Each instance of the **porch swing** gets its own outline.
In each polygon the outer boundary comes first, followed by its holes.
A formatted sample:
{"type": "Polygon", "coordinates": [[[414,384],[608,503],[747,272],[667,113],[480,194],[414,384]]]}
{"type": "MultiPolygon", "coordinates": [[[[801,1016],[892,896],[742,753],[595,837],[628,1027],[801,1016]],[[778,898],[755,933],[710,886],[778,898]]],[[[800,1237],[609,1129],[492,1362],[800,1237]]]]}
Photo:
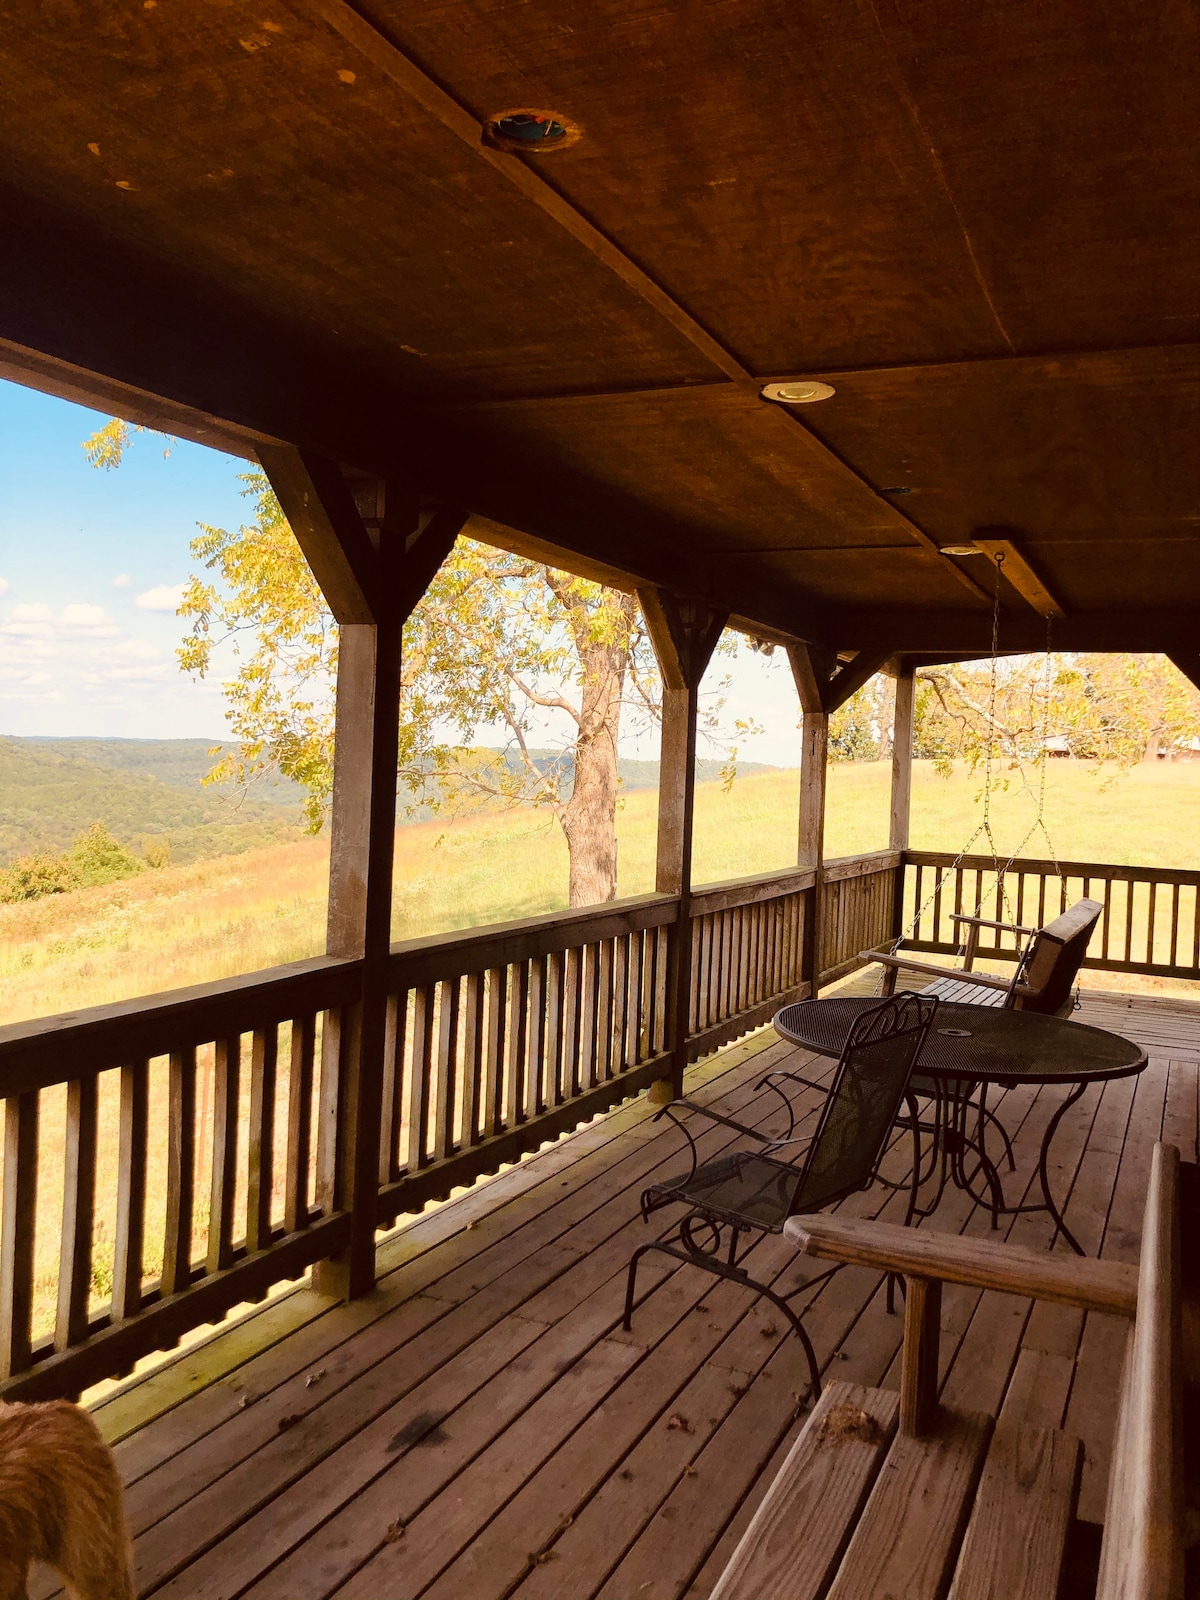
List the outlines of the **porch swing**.
{"type": "Polygon", "coordinates": [[[1045,821],[1046,793],[1045,748],[1049,733],[1052,619],[1047,616],[1043,702],[1042,754],[1034,820],[1017,846],[1003,861],[990,824],[993,772],[997,751],[997,698],[1000,620],[1000,579],[1005,558],[1002,550],[991,555],[995,569],[982,819],[950,865],[951,874],[960,867],[982,835],[991,854],[997,907],[1013,915],[1006,884],[1007,875],[1031,839],[1040,832],[1063,887],[1064,911],[1042,927],[983,917],[984,872],[977,873],[975,912],[952,911],[950,920],[964,930],[959,952],[960,966],[950,969],[914,958],[903,950],[906,939],[916,940],[923,915],[942,889],[940,876],[927,899],[916,906],[907,927],[885,946],[858,952],[864,963],[880,965],[879,994],[892,995],[900,971],[916,972],[934,979],[923,992],[946,1002],[1027,1010],[1065,1018],[1079,1005],[1076,982],[1093,930],[1104,909],[1101,903],[1085,897],[1065,908],[1067,884],[1045,821]],[[1008,933],[1017,941],[1012,979],[975,971],[980,935],[986,928],[998,939],[1008,933]]]}

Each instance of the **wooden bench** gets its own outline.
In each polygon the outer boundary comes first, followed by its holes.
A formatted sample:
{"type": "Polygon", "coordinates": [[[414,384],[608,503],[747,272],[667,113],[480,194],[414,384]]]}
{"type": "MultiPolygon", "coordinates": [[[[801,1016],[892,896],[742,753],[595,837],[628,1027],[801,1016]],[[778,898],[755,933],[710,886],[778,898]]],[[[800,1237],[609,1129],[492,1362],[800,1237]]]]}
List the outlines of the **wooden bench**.
{"type": "Polygon", "coordinates": [[[1181,1166],[1176,1148],[1159,1144],[1153,1152],[1139,1267],[1023,1250],[994,1242],[824,1215],[795,1217],[785,1229],[806,1254],[904,1274],[907,1283],[901,1392],[830,1382],[715,1587],[714,1600],[1057,1600],[1076,1503],[1082,1446],[1059,1430],[995,1426],[989,1416],[938,1407],[936,1390],[941,1283],[960,1283],[1132,1318],[1117,1414],[1096,1600],[1183,1600],[1184,1590],[1183,1385],[1195,1363],[1191,1268],[1196,1230],[1198,1168],[1181,1166]],[[1188,1201],[1189,1225],[1180,1229],[1181,1191],[1188,1201]]]}
{"type": "Polygon", "coordinates": [[[1073,988],[1096,924],[1104,909],[1100,902],[1083,898],[1039,930],[955,913],[950,919],[967,927],[962,968],[950,969],[914,959],[900,950],[879,949],[859,951],[861,960],[885,965],[885,992],[892,993],[899,971],[916,971],[936,978],[924,991],[948,1002],[1008,1007],[1066,1017],[1074,1007],[1073,988]],[[985,927],[1031,936],[1024,958],[1019,960],[1012,980],[974,971],[980,929],[985,927]]]}

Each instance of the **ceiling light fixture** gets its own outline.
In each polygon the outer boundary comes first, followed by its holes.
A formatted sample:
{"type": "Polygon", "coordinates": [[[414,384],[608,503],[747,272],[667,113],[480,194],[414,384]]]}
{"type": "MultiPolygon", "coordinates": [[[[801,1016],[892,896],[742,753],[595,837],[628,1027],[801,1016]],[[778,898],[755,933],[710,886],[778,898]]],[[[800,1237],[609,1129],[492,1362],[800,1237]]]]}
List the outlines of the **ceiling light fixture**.
{"type": "Polygon", "coordinates": [[[538,153],[566,147],[576,142],[580,135],[580,129],[565,116],[550,110],[527,108],[518,108],[500,112],[487,119],[483,128],[483,140],[492,148],[524,153],[538,153]]]}
{"type": "Polygon", "coordinates": [[[827,399],[834,395],[835,391],[831,385],[815,380],[798,380],[766,384],[760,391],[762,399],[786,405],[793,405],[813,403],[827,399]]]}
{"type": "Polygon", "coordinates": [[[957,544],[941,547],[939,552],[943,555],[961,557],[977,556],[984,553],[976,544],[957,544]]]}

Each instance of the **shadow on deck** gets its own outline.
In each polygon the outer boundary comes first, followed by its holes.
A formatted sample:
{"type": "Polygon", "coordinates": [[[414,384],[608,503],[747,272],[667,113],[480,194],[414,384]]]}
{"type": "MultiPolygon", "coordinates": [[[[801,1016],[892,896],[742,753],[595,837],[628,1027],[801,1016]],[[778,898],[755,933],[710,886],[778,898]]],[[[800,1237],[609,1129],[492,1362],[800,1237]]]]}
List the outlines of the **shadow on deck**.
{"type": "MultiPolygon", "coordinates": [[[[352,1305],[332,1305],[300,1287],[99,1402],[96,1412],[125,1474],[141,1594],[182,1599],[417,1600],[706,1598],[801,1423],[806,1363],[776,1314],[740,1289],[650,1256],[644,1272],[662,1286],[641,1305],[629,1336],[619,1328],[626,1262],[646,1233],[637,1213],[641,1187],[681,1166],[680,1138],[641,1098],[416,1221],[382,1243],[376,1292],[352,1305]]],[[[1086,1251],[1135,1261],[1150,1145],[1162,1137],[1196,1160],[1200,1005],[1088,992],[1080,1017],[1146,1043],[1152,1059],[1142,1076],[1091,1088],[1059,1130],[1054,1186],[1086,1251]]],[[[1075,1432],[1087,1447],[1079,1516],[1100,1522],[1125,1324],[1056,1306],[949,1287],[943,1308],[943,1397],[952,1404],[1075,1432]]],[[[805,1321],[828,1374],[897,1388],[901,1317],[886,1315],[879,1275],[848,1267],[820,1291],[805,1321]]],[[[800,1055],[767,1029],[694,1068],[690,1092],[744,1117],[760,1117],[752,1086],[765,1069],[800,1055]]],[[[1034,1180],[1038,1139],[1063,1090],[1013,1089],[996,1106],[1016,1144],[1020,1183],[1034,1180]]],[[[797,1261],[781,1238],[756,1247],[757,1270],[790,1285],[822,1264],[797,1261]]],[[[952,1189],[928,1226],[985,1233],[989,1218],[952,1189]]],[[[903,1199],[880,1186],[845,1204],[856,1215],[902,1215],[903,1199]]],[[[1050,1244],[1049,1219],[1037,1214],[1012,1221],[1007,1236],[1031,1248],[1050,1244]]]]}

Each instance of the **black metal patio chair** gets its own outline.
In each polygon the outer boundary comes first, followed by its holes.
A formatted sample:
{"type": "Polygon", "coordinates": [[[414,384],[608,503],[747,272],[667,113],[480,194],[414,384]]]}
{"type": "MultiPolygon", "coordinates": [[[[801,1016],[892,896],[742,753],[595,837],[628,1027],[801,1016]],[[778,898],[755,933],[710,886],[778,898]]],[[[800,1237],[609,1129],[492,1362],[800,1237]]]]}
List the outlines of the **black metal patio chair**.
{"type": "MultiPolygon", "coordinates": [[[[743,1262],[759,1233],[780,1233],[791,1215],[818,1210],[871,1185],[908,1088],[909,1078],[937,1009],[937,999],[903,992],[860,1015],[849,1032],[811,1140],[776,1139],[695,1102],[680,1100],[662,1108],[686,1136],[691,1149],[692,1168],[684,1177],[648,1187],[640,1198],[644,1221],[665,1205],[680,1204],[689,1207],[674,1236],[648,1242],[634,1250],[628,1273],[624,1328],[631,1328],[639,1262],[648,1252],[657,1251],[754,1290],[777,1306],[801,1341],[808,1361],[814,1399],[820,1392],[819,1372],[811,1341],[789,1300],[830,1277],[837,1267],[783,1295],[751,1277],[743,1262]],[[695,1140],[679,1113],[694,1113],[734,1129],[757,1145],[758,1149],[738,1149],[701,1164],[695,1140]],[[807,1144],[796,1161],[780,1159],[779,1152],[798,1142],[807,1144]]],[[[918,1112],[914,1101],[908,1107],[914,1120],[918,1112]]]]}

